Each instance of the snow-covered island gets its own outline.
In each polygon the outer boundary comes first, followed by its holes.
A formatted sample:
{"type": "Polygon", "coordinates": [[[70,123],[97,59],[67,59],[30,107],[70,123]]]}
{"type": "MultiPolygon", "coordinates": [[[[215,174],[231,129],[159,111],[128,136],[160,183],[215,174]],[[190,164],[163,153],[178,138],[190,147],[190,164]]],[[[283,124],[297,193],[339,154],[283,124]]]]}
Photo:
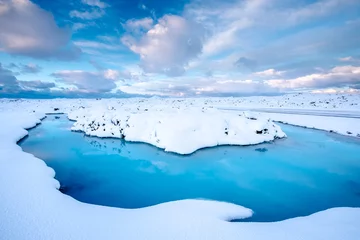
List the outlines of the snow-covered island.
{"type": "Polygon", "coordinates": [[[128,141],[143,142],[148,143],[171,152],[182,154],[189,154],[201,148],[210,147],[220,145],[250,145],[285,137],[285,133],[274,123],[270,119],[262,118],[244,112],[240,114],[233,112],[223,113],[215,109],[171,109],[161,108],[156,110],[146,109],[131,111],[116,110],[119,106],[113,107],[100,111],[95,111],[91,108],[74,111],[68,115],[71,120],[77,121],[71,129],[75,131],[81,131],[90,136],[123,138],[128,141]]]}
{"type": "Polygon", "coordinates": [[[336,132],[358,138],[359,130],[360,99],[359,95],[313,94],[295,94],[275,97],[164,99],[159,98],[101,99],[58,99],[48,100],[0,99],[0,170],[0,239],[255,239],[340,239],[359,239],[360,233],[359,223],[360,217],[360,209],[347,207],[330,209],[308,216],[273,223],[229,222],[229,220],[252,217],[252,211],[247,208],[228,203],[202,200],[184,200],[165,203],[141,209],[126,209],[107,207],[83,203],[59,192],[59,182],[54,179],[55,172],[41,160],[23,151],[16,143],[28,134],[26,130],[39,124],[46,113],[63,113],[75,121],[72,130],[79,131],[92,136],[124,138],[128,141],[146,142],[165,150],[182,154],[189,154],[201,148],[227,144],[242,145],[255,144],[287,136],[271,119],[336,132]],[[311,111],[323,114],[318,116],[311,115],[311,111]],[[295,112],[285,113],[290,109],[295,112]],[[277,111],[269,112],[269,108],[277,111]],[[347,114],[352,118],[343,117],[347,114]]]}

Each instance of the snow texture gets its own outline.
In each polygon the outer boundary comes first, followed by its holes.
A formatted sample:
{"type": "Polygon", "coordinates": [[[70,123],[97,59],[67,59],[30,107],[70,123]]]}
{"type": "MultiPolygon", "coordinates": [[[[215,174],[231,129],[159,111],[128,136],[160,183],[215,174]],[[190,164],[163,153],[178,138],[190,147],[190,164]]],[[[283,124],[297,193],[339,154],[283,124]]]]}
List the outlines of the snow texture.
{"type": "MultiPolygon", "coordinates": [[[[143,117],[150,121],[142,128],[148,134],[148,128],[153,128],[156,123],[152,115],[167,107],[169,112],[160,117],[167,120],[166,126],[173,125],[172,121],[185,113],[197,112],[191,120],[197,119],[217,122],[223,131],[224,119],[228,120],[228,115],[220,116],[212,120],[213,115],[218,115],[217,110],[204,109],[204,113],[189,107],[214,108],[218,106],[230,106],[241,101],[251,101],[247,99],[185,99],[149,99],[69,100],[65,99],[47,100],[0,100],[0,171],[0,239],[48,239],[198,239],[250,239],[254,240],[269,239],[286,240],[290,239],[339,240],[356,240],[360,238],[360,208],[333,208],[307,216],[271,223],[231,222],[227,220],[246,218],[252,216],[252,210],[229,203],[201,200],[185,200],[170,202],[139,209],[126,209],[107,207],[82,203],[60,192],[58,181],[54,179],[55,172],[40,159],[22,151],[16,143],[28,134],[26,129],[36,126],[45,113],[56,112],[64,112],[75,118],[82,112],[82,118],[91,121],[93,115],[87,115],[87,108],[97,115],[102,108],[104,112],[118,111],[112,108],[120,107],[134,118],[129,125],[133,124],[137,127],[144,123],[143,117]]],[[[239,119],[240,122],[255,121],[247,118],[257,117],[258,114],[237,116],[230,112],[230,118],[239,119]]],[[[123,132],[136,140],[138,136],[129,129],[123,132]]],[[[168,145],[159,145],[150,143],[171,150],[176,142],[168,145]]],[[[115,116],[108,115],[105,121],[120,120],[115,116]]],[[[346,96],[353,102],[359,101],[358,96],[346,96]]],[[[357,105],[345,105],[354,111],[359,110],[357,105]]],[[[241,131],[230,123],[230,128],[237,133],[241,131]]],[[[259,120],[260,128],[267,124],[267,121],[259,120]]],[[[221,134],[214,130],[211,137],[217,137],[221,134]]],[[[222,135],[219,144],[228,139],[222,135]]],[[[184,151],[192,151],[192,147],[186,147],[184,151]]],[[[208,126],[204,125],[204,131],[208,131],[208,126]]],[[[163,139],[169,136],[164,133],[163,139]]],[[[178,124],[185,119],[179,119],[178,124]]],[[[256,137],[250,141],[257,141],[256,137]]]]}

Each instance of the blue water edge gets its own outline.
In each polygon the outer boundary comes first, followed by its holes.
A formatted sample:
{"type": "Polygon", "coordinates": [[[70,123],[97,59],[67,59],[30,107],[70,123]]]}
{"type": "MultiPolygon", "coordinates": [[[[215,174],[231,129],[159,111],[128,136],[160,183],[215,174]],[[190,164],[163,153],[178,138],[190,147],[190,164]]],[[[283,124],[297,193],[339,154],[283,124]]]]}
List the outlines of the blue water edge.
{"type": "Polygon", "coordinates": [[[333,207],[360,207],[360,141],[331,133],[286,125],[280,125],[287,134],[288,138],[254,146],[225,146],[202,149],[188,156],[183,156],[166,152],[148,144],[126,142],[119,139],[88,137],[81,133],[69,131],[72,124],[65,115],[50,115],[40,125],[29,131],[29,136],[19,143],[23,150],[42,159],[56,171],[56,178],[61,182],[61,191],[83,202],[125,208],[139,208],[179,199],[209,199],[230,202],[254,209],[255,215],[247,221],[276,221],[310,214],[333,207]]]}

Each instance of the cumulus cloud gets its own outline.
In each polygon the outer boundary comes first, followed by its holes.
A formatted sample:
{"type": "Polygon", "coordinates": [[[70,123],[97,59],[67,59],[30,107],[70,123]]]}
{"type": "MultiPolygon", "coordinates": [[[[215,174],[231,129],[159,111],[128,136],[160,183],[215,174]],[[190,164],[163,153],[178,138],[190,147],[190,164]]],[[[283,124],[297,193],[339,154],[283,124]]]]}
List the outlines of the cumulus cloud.
{"type": "Polygon", "coordinates": [[[71,33],[68,29],[60,28],[56,23],[51,13],[47,12],[28,0],[4,0],[0,2],[0,51],[6,52],[10,54],[27,56],[35,58],[55,58],[63,60],[70,60],[78,57],[81,52],[78,48],[72,45],[70,41],[71,33]]]}
{"type": "Polygon", "coordinates": [[[131,51],[140,55],[141,61],[140,66],[145,72],[152,73],[162,73],[171,76],[180,76],[185,72],[185,68],[188,64],[190,60],[195,58],[202,52],[203,40],[205,32],[203,28],[196,23],[187,20],[181,16],[169,15],[165,15],[149,30],[139,38],[129,33],[122,37],[121,41],[125,45],[130,48],[131,51]]]}
{"type": "Polygon", "coordinates": [[[346,87],[353,84],[355,85],[360,84],[360,67],[354,66],[348,65],[350,66],[340,66],[332,68],[330,71],[322,73],[311,74],[300,77],[293,79],[286,79],[288,80],[281,79],[267,80],[266,83],[273,87],[285,89],[314,89],[318,88],[339,87],[346,87]]]}
{"type": "Polygon", "coordinates": [[[85,92],[94,93],[100,93],[109,92],[117,87],[115,81],[117,77],[117,73],[113,70],[109,70],[96,72],[91,72],[79,70],[64,70],[62,71],[57,71],[51,75],[56,78],[56,82],[63,83],[76,86],[80,90],[85,92]]]}

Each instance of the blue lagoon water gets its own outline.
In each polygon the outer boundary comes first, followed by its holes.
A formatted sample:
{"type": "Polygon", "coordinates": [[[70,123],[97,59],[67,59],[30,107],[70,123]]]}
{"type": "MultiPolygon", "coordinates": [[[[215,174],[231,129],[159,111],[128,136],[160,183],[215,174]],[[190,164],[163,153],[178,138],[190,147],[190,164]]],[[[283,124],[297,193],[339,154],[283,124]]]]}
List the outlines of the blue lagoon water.
{"type": "Polygon", "coordinates": [[[81,133],[69,131],[72,124],[65,115],[53,116],[47,117],[39,126],[29,131],[29,136],[19,143],[23,150],[42,159],[56,171],[56,178],[61,182],[61,191],[83,202],[126,208],[139,208],[174,200],[187,199],[209,199],[230,202],[253,209],[256,213],[249,221],[276,221],[294,217],[308,215],[318,211],[334,207],[360,207],[360,141],[330,133],[285,125],[280,125],[287,134],[288,138],[269,143],[246,147],[236,146],[226,146],[203,149],[188,156],[183,156],[166,152],[150,145],[142,143],[130,143],[119,139],[87,137],[81,133]]]}

